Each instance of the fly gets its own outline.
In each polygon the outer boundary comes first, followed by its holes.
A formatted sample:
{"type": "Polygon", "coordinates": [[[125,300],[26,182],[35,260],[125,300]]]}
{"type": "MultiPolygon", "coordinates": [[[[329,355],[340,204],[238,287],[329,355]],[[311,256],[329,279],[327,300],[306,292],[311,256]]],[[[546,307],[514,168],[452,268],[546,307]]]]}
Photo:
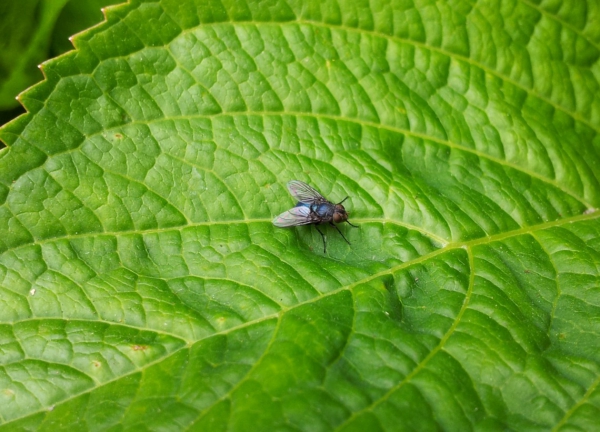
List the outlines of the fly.
{"type": "Polygon", "coordinates": [[[286,227],[306,225],[314,225],[322,238],[324,246],[324,253],[326,253],[326,237],[317,225],[324,223],[328,223],[335,228],[349,245],[351,244],[335,224],[346,222],[353,227],[360,228],[348,222],[348,213],[342,204],[348,197],[336,204],[329,201],[313,188],[305,183],[295,180],[291,180],[287,185],[289,192],[298,202],[295,207],[281,214],[274,218],[273,224],[278,227],[286,227]]]}

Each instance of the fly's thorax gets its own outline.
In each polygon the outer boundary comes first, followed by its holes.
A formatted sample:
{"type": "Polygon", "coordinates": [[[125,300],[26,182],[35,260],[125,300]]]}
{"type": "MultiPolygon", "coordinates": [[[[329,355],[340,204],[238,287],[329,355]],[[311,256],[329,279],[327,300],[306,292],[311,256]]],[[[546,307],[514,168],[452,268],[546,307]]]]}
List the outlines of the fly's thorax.
{"type": "Polygon", "coordinates": [[[339,204],[336,204],[334,208],[333,218],[333,222],[336,223],[340,223],[348,220],[348,215],[343,205],[339,204]]]}

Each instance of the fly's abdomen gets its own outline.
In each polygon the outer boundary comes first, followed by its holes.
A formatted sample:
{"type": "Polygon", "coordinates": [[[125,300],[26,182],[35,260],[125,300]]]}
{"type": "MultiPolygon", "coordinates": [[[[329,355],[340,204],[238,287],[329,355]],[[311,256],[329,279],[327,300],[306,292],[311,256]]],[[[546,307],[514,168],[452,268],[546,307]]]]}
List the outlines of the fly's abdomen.
{"type": "Polygon", "coordinates": [[[333,205],[329,203],[323,203],[321,204],[316,204],[312,206],[311,205],[311,209],[318,217],[322,218],[325,222],[330,220],[332,216],[334,209],[333,205]]]}

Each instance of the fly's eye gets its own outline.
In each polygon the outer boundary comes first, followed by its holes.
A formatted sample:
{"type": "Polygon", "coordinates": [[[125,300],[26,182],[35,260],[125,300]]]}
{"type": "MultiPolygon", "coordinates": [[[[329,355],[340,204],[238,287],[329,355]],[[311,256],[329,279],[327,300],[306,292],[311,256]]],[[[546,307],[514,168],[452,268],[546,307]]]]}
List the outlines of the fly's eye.
{"type": "Polygon", "coordinates": [[[334,223],[340,223],[342,220],[342,215],[340,213],[336,212],[333,215],[333,219],[334,223]]]}

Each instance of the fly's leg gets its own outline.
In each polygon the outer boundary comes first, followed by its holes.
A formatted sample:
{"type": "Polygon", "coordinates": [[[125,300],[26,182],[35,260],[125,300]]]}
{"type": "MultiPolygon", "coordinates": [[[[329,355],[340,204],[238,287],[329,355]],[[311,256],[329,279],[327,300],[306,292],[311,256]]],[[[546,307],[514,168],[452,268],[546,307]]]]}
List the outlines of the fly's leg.
{"type": "Polygon", "coordinates": [[[360,226],[358,226],[354,225],[347,220],[345,221],[351,226],[356,228],[360,228],[360,226]]]}
{"type": "Polygon", "coordinates": [[[326,253],[326,238],[322,231],[319,229],[317,225],[314,225],[317,230],[321,236],[323,241],[324,247],[324,253],[326,253]]]}
{"type": "Polygon", "coordinates": [[[351,245],[351,244],[344,235],[339,229],[333,222],[330,222],[330,225],[334,227],[340,234],[349,245],[351,245]]]}

